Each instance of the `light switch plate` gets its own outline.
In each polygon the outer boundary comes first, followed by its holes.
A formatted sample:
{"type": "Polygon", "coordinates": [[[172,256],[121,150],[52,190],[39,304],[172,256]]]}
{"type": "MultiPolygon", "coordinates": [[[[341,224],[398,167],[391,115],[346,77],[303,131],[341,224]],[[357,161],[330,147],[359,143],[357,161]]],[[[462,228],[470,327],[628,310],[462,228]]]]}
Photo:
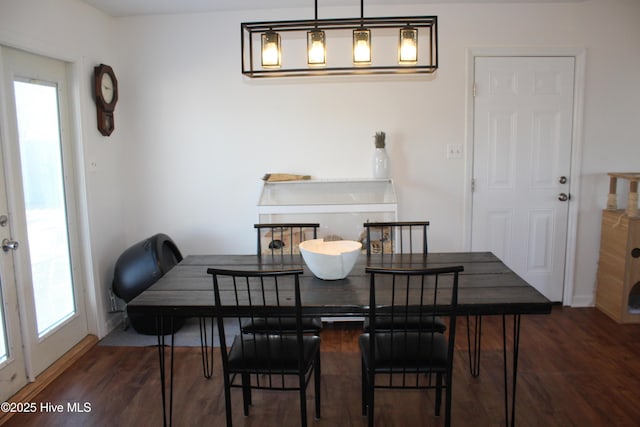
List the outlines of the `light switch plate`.
{"type": "Polygon", "coordinates": [[[446,148],[447,148],[446,158],[449,159],[455,159],[462,158],[463,156],[463,145],[461,144],[447,144],[446,148]]]}

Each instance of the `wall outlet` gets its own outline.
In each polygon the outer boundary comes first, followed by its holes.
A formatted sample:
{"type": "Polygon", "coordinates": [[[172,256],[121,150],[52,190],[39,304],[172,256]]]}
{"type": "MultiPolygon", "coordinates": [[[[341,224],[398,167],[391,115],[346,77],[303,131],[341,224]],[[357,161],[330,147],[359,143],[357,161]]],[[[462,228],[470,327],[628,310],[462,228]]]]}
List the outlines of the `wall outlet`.
{"type": "Polygon", "coordinates": [[[461,144],[447,144],[446,148],[447,148],[446,158],[449,159],[455,159],[462,158],[463,156],[463,145],[461,144]]]}

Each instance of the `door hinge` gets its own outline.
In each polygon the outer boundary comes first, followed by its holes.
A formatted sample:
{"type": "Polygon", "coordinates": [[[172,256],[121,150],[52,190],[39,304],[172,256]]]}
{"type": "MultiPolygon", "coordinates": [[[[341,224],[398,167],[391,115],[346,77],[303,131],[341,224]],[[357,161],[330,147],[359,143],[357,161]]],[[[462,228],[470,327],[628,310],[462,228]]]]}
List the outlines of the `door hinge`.
{"type": "Polygon", "coordinates": [[[473,93],[473,97],[475,98],[477,93],[477,84],[475,81],[473,84],[473,90],[472,88],[473,93]]]}
{"type": "Polygon", "coordinates": [[[475,179],[472,179],[471,182],[471,191],[472,193],[475,192],[475,179]]]}

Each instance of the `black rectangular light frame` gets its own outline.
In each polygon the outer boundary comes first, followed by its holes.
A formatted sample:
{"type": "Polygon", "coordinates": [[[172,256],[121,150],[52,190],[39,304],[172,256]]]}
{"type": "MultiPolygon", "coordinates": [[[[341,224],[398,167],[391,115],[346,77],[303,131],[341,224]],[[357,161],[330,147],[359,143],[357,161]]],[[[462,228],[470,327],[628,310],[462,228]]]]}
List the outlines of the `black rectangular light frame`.
{"type": "Polygon", "coordinates": [[[242,74],[251,78],[266,77],[305,76],[387,74],[433,74],[438,68],[438,41],[437,16],[412,16],[408,17],[382,17],[335,19],[307,20],[274,21],[266,22],[241,22],[241,54],[242,74]],[[267,31],[284,32],[304,32],[316,29],[327,31],[336,30],[352,30],[364,27],[373,30],[383,28],[400,29],[408,25],[420,29],[427,29],[430,47],[429,56],[424,64],[406,65],[397,64],[342,67],[320,67],[265,69],[258,68],[259,64],[254,64],[253,51],[254,47],[253,36],[267,31]]]}

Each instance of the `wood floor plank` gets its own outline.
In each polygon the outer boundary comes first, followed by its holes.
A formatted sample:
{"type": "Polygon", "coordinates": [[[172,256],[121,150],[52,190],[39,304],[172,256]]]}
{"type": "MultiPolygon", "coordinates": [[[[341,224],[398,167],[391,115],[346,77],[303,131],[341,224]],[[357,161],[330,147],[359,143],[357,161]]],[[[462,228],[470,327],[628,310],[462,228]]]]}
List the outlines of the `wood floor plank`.
{"type": "MultiPolygon", "coordinates": [[[[619,325],[594,308],[578,309],[555,307],[551,315],[525,316],[522,323],[517,394],[516,425],[525,427],[610,426],[638,426],[640,416],[640,325],[619,325]]],[[[6,422],[5,426],[162,426],[157,348],[95,346],[33,399],[39,405],[43,403],[62,404],[66,409],[61,413],[16,414],[6,422]],[[84,402],[89,404],[90,412],[70,413],[66,406],[77,404],[84,408],[84,402]]],[[[483,341],[480,378],[474,378],[469,375],[465,320],[460,318],[454,366],[453,411],[453,426],[504,426],[501,316],[483,319],[483,341]]],[[[340,323],[326,326],[322,336],[322,419],[313,421],[313,386],[308,391],[309,426],[366,426],[366,419],[360,414],[360,362],[357,344],[358,328],[340,323]]],[[[199,348],[175,348],[174,426],[225,425],[225,419],[219,356],[217,352],[212,380],[203,379],[199,348]]],[[[433,394],[429,392],[401,391],[378,391],[376,397],[376,426],[441,426],[444,420],[434,416],[433,394]]],[[[298,401],[296,392],[255,392],[249,417],[243,417],[240,391],[232,391],[234,426],[286,427],[299,425],[298,401]]]]}

